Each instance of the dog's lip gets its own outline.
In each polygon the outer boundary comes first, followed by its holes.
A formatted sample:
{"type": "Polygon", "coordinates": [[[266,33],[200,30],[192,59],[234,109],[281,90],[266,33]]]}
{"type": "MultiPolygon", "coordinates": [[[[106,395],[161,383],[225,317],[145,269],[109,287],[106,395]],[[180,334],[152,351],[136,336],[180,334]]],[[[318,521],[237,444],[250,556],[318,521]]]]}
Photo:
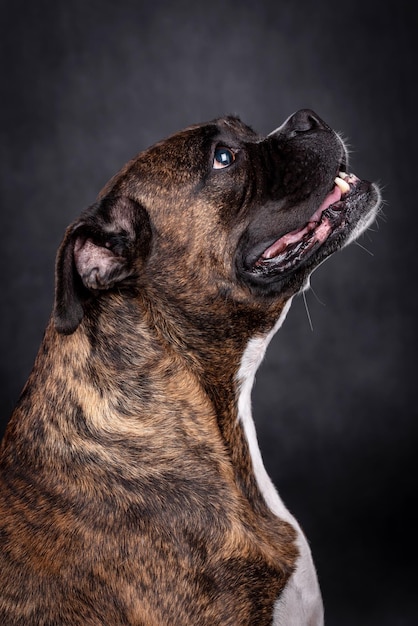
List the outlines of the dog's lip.
{"type": "Polygon", "coordinates": [[[289,232],[277,239],[263,251],[255,263],[256,266],[273,263],[277,264],[284,263],[283,269],[287,269],[286,259],[293,251],[297,251],[303,244],[303,252],[319,247],[329,236],[342,220],[337,219],[337,224],[333,223],[331,216],[325,214],[328,209],[332,210],[333,214],[343,212],[345,201],[361,181],[354,174],[350,174],[340,171],[335,179],[333,187],[324,200],[308,221],[304,227],[289,232]]]}

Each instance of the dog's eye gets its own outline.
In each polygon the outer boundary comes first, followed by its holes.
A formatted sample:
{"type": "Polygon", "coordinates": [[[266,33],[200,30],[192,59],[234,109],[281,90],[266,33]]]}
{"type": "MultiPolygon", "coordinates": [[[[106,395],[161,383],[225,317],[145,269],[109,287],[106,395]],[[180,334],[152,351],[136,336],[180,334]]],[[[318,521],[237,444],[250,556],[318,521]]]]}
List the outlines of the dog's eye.
{"type": "Polygon", "coordinates": [[[215,149],[213,165],[213,169],[221,169],[229,166],[233,163],[235,159],[235,155],[230,149],[223,147],[219,147],[215,149]]]}

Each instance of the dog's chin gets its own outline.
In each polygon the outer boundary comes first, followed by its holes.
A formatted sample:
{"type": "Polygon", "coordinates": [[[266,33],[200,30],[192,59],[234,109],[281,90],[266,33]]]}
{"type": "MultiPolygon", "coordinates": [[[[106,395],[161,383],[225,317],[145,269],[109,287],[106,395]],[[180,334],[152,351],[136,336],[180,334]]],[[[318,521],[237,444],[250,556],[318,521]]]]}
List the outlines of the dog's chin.
{"type": "Polygon", "coordinates": [[[360,180],[353,174],[340,173],[334,186],[321,204],[302,228],[296,229],[268,242],[260,242],[241,257],[242,273],[251,284],[262,289],[264,285],[267,292],[282,290],[283,286],[293,285],[295,290],[301,287],[311,272],[326,258],[355,239],[370,226],[376,216],[380,202],[380,192],[375,184],[360,180]]]}

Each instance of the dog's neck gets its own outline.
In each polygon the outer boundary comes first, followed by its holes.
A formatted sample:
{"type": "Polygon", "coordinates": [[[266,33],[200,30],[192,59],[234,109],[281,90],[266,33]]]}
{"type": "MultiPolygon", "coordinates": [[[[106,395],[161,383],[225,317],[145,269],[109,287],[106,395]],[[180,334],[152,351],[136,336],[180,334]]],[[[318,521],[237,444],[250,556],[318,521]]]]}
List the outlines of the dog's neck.
{"type": "MultiPolygon", "coordinates": [[[[43,396],[56,407],[55,418],[64,440],[70,431],[82,429],[96,441],[111,442],[112,434],[121,440],[125,437],[131,447],[145,439],[164,442],[175,441],[176,432],[199,429],[201,444],[217,450],[229,466],[239,491],[258,509],[263,509],[265,505],[253,466],[259,455],[252,424],[250,395],[256,369],[261,362],[268,340],[274,332],[251,334],[255,320],[241,312],[243,334],[229,331],[229,327],[211,314],[206,321],[202,316],[198,323],[188,315],[174,325],[153,308],[143,303],[141,314],[138,314],[138,304],[116,295],[108,299],[98,318],[87,317],[71,336],[58,335],[51,321],[46,333],[46,340],[43,345],[54,346],[54,353],[61,357],[49,363],[49,356],[41,346],[28,387],[33,395],[33,401],[24,394],[18,410],[27,402],[39,402],[36,390],[41,387],[43,396]],[[65,399],[67,379],[71,381],[71,393],[78,412],[67,416],[65,399]],[[60,397],[47,397],[54,392],[60,391],[60,397]]],[[[45,428],[52,433],[51,425],[45,424],[45,428]]]]}
{"type": "MultiPolygon", "coordinates": [[[[133,359],[123,377],[125,382],[130,378],[136,386],[135,368],[140,381],[144,371],[152,371],[154,380],[158,380],[158,371],[162,372],[161,389],[166,396],[165,400],[181,407],[181,397],[183,388],[190,411],[190,421],[195,420],[193,413],[211,413],[211,419],[204,418],[221,437],[222,445],[228,453],[239,486],[249,500],[261,504],[264,498],[260,498],[260,487],[256,469],[262,465],[251,414],[251,395],[255,374],[263,358],[268,343],[283,322],[290,307],[291,299],[282,306],[279,316],[273,326],[271,320],[277,317],[277,311],[265,311],[234,305],[234,312],[225,310],[228,306],[227,302],[220,303],[216,310],[211,305],[205,314],[205,307],[201,305],[196,313],[177,302],[174,311],[167,312],[167,303],[158,308],[158,300],[155,296],[150,300],[143,299],[141,305],[141,318],[138,322],[140,330],[129,338],[133,359]],[[176,363],[177,383],[168,385],[162,365],[167,358],[170,375],[174,375],[172,363],[176,363]],[[152,363],[135,365],[138,355],[153,355],[160,368],[152,363]],[[233,315],[233,324],[226,323],[233,315]]],[[[116,311],[109,318],[121,320],[118,332],[128,333],[122,320],[131,317],[116,311]]],[[[142,407],[141,414],[146,413],[142,407]]]]}
{"type": "MultiPolygon", "coordinates": [[[[122,438],[124,432],[133,441],[144,432],[153,433],[157,441],[160,436],[157,428],[163,428],[166,436],[180,426],[175,420],[181,421],[181,427],[186,429],[199,422],[204,425],[202,435],[212,442],[217,441],[228,453],[236,475],[237,482],[251,500],[258,500],[257,487],[251,467],[251,455],[246,429],[250,419],[250,395],[255,372],[262,358],[267,341],[266,332],[251,338],[250,331],[241,335],[232,331],[211,315],[195,324],[191,318],[178,320],[175,327],[156,309],[143,302],[142,309],[138,314],[138,302],[116,296],[107,299],[100,314],[100,325],[88,316],[71,336],[59,335],[54,329],[52,321],[47,331],[47,341],[62,357],[52,365],[41,347],[36,363],[31,385],[32,390],[47,379],[58,378],[60,383],[46,387],[43,396],[49,396],[49,388],[63,390],[67,380],[71,380],[72,395],[77,393],[76,403],[81,408],[78,418],[96,437],[113,432],[122,438]],[[162,417],[158,420],[159,409],[162,417]]],[[[44,398],[56,406],[56,417],[64,430],[70,430],[73,418],[60,413],[61,398],[44,398]]],[[[80,421],[73,427],[80,428],[80,421]]]]}

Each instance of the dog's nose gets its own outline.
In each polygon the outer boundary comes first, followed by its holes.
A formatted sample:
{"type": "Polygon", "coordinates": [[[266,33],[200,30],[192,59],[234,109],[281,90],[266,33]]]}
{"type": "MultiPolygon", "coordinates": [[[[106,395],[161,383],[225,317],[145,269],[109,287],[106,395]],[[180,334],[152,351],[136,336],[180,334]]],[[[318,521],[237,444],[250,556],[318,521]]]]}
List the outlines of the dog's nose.
{"type": "Polygon", "coordinates": [[[301,109],[289,117],[283,125],[274,131],[271,135],[283,135],[288,138],[291,138],[299,134],[319,130],[331,130],[329,126],[313,111],[309,109],[301,109]]]}

